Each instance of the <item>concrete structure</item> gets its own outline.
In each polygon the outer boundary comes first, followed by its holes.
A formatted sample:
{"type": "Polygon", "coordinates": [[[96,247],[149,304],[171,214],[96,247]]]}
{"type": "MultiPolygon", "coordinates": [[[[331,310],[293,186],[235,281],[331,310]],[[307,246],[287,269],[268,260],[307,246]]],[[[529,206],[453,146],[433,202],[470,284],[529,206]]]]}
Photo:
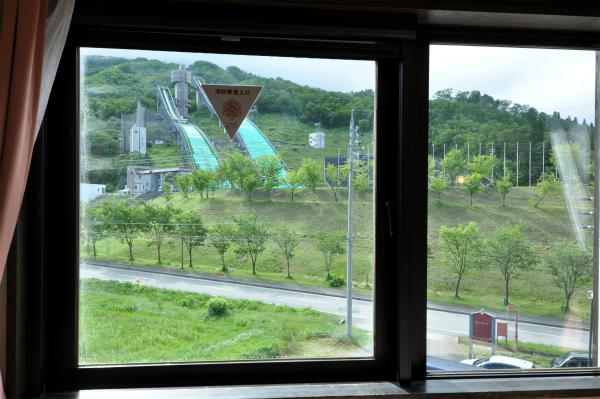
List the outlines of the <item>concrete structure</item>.
{"type": "Polygon", "coordinates": [[[138,194],[148,192],[153,192],[162,191],[162,188],[164,177],[167,173],[176,173],[174,174],[188,173],[192,170],[188,168],[179,167],[161,168],[154,168],[139,166],[127,166],[127,186],[130,190],[130,194],[138,194]]]}
{"type": "Polygon", "coordinates": [[[317,132],[309,134],[309,145],[314,148],[318,148],[321,149],[325,148],[325,133],[321,132],[317,132]]]}
{"type": "Polygon", "coordinates": [[[105,194],[106,192],[106,186],[107,185],[103,184],[80,183],[80,202],[87,202],[105,194]]]}
{"type": "Polygon", "coordinates": [[[183,118],[188,118],[188,86],[192,81],[192,77],[191,72],[187,71],[186,66],[181,64],[178,69],[171,71],[171,79],[172,83],[175,83],[175,102],[176,106],[180,113],[183,118]]]}
{"type": "Polygon", "coordinates": [[[132,127],[130,131],[129,152],[137,152],[141,154],[146,154],[147,147],[146,144],[147,138],[146,138],[145,115],[145,107],[142,106],[138,100],[136,111],[136,122],[132,127]]]}

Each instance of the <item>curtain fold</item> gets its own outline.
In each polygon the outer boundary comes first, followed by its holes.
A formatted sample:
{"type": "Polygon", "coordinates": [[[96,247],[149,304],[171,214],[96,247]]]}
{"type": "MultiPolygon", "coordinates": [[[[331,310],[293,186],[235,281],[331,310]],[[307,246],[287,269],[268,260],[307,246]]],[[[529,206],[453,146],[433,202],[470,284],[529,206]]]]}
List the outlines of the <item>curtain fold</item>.
{"type": "MultiPolygon", "coordinates": [[[[52,15],[48,18],[47,0],[0,0],[0,280],[4,275],[7,258],[24,193],[36,136],[40,126],[66,38],[74,6],[74,0],[58,0],[53,9],[52,15]]],[[[0,379],[0,399],[6,399],[2,383],[5,370],[1,370],[0,379]]],[[[0,307],[3,311],[6,307],[6,295],[0,295],[0,307]]],[[[0,339],[6,339],[6,331],[0,331],[0,339]]],[[[0,349],[7,348],[3,341],[0,349]]],[[[6,353],[0,353],[5,359],[6,353]]]]}

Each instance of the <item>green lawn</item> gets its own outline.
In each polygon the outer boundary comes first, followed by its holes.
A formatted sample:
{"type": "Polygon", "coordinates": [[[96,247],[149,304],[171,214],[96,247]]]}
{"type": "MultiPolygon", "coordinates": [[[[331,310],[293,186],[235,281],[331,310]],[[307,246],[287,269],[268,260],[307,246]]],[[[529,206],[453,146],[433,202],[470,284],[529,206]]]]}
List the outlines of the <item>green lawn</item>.
{"type": "MultiPolygon", "coordinates": [[[[318,189],[316,203],[312,203],[312,194],[308,192],[298,194],[295,202],[291,204],[288,193],[276,193],[270,201],[257,193],[252,201],[246,201],[244,195],[226,190],[217,192],[214,198],[206,199],[193,192],[187,200],[179,193],[174,194],[168,204],[184,211],[198,211],[208,227],[217,222],[232,223],[232,216],[247,213],[255,209],[259,222],[267,225],[272,233],[284,226],[298,233],[299,244],[291,261],[292,282],[326,287],[323,255],[317,250],[312,235],[320,228],[339,234],[341,244],[345,248],[347,206],[345,202],[334,202],[328,189],[318,189]]],[[[372,203],[366,198],[354,202],[355,233],[353,257],[354,286],[358,289],[369,290],[372,285],[373,245],[372,203]]],[[[230,275],[285,281],[289,282],[284,258],[271,238],[267,243],[265,251],[258,256],[257,267],[257,276],[252,276],[250,260],[234,253],[234,244],[225,256],[230,275]]],[[[114,238],[106,238],[96,243],[97,259],[124,262],[129,262],[128,245],[114,238]]],[[[192,258],[194,271],[217,272],[221,269],[221,259],[213,247],[206,245],[195,247],[192,258]]],[[[133,250],[136,264],[157,265],[157,249],[150,237],[140,236],[134,243],[133,250]]],[[[162,267],[177,268],[181,267],[181,245],[179,239],[168,239],[161,249],[162,267]]],[[[333,256],[332,273],[346,278],[346,254],[333,256]]],[[[81,255],[89,258],[93,257],[91,247],[82,242],[81,255]]],[[[151,202],[163,206],[168,203],[164,195],[151,202]]],[[[189,270],[187,252],[184,250],[184,267],[189,270]]]]}
{"type": "Polygon", "coordinates": [[[226,299],[227,311],[224,316],[209,316],[206,304],[212,296],[148,287],[135,284],[84,278],[81,282],[80,297],[79,363],[85,364],[148,362],[201,361],[248,359],[367,356],[372,345],[372,339],[364,330],[354,329],[354,339],[344,337],[345,326],[339,324],[339,317],[311,310],[272,305],[256,301],[226,299]]]}
{"type": "MultiPolygon", "coordinates": [[[[435,301],[463,304],[490,309],[504,309],[503,302],[504,289],[502,276],[499,271],[484,267],[480,270],[470,270],[461,284],[460,299],[453,298],[455,279],[448,266],[443,261],[443,256],[438,245],[439,230],[441,225],[452,225],[474,221],[478,224],[480,238],[485,239],[501,226],[524,222],[526,233],[542,261],[532,270],[510,283],[510,300],[516,307],[516,311],[541,315],[556,316],[565,316],[561,310],[563,295],[562,291],[554,285],[550,273],[543,263],[548,247],[560,239],[574,240],[572,224],[560,191],[550,195],[541,202],[538,208],[533,207],[538,194],[537,188],[513,188],[507,197],[507,206],[502,208],[501,197],[494,189],[488,189],[474,195],[473,207],[469,206],[468,194],[458,189],[452,188],[441,195],[441,203],[436,193],[429,198],[428,239],[433,256],[428,263],[428,299],[435,301]]],[[[572,311],[568,316],[576,319],[589,318],[589,302],[586,298],[587,287],[582,287],[576,291],[572,300],[572,311]]],[[[590,241],[592,235],[590,231],[585,233],[590,241]]]]}
{"type": "Polygon", "coordinates": [[[186,158],[181,152],[179,146],[167,143],[165,144],[154,144],[148,146],[147,151],[148,156],[151,160],[152,165],[155,167],[165,167],[188,166],[190,165],[186,158]]]}
{"type": "MultiPolygon", "coordinates": [[[[276,113],[259,113],[257,125],[265,135],[274,145],[279,155],[290,169],[295,170],[301,165],[302,158],[312,158],[321,163],[325,156],[337,156],[338,152],[344,157],[347,151],[349,138],[348,127],[328,129],[322,129],[325,133],[326,149],[311,148],[308,144],[308,134],[315,132],[315,126],[301,122],[296,116],[276,113]]],[[[216,118],[211,116],[205,108],[193,113],[193,120],[211,139],[216,142],[222,151],[227,151],[229,140],[220,127],[216,118]]],[[[359,132],[359,139],[363,146],[372,148],[372,131],[359,132]]]]}

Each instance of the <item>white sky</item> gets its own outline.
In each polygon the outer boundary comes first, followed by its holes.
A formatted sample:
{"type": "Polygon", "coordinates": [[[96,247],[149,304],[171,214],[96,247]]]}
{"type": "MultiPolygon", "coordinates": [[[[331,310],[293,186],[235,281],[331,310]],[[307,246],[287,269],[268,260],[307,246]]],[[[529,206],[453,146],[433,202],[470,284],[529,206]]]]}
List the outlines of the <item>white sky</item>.
{"type": "Polygon", "coordinates": [[[555,110],[559,112],[563,118],[577,116],[580,123],[584,119],[589,123],[594,121],[594,101],[595,55],[593,51],[489,47],[436,45],[430,48],[430,98],[438,90],[452,88],[455,92],[477,90],[499,99],[506,99],[516,103],[533,106],[538,110],[550,114],[555,110]]]}
{"type": "Polygon", "coordinates": [[[258,56],[175,52],[136,50],[106,49],[86,48],[81,50],[81,55],[101,55],[130,58],[142,57],[149,59],[157,59],[161,61],[189,65],[199,60],[209,61],[223,68],[230,66],[236,66],[245,71],[264,77],[275,78],[279,77],[303,85],[321,88],[327,90],[347,92],[374,88],[375,82],[375,62],[368,61],[320,59],[258,56]]]}
{"type": "MultiPolygon", "coordinates": [[[[430,96],[440,89],[451,88],[456,92],[466,90],[478,90],[499,99],[506,99],[515,103],[530,105],[541,111],[551,114],[555,110],[560,112],[562,117],[575,116],[581,121],[585,118],[589,123],[594,121],[594,77],[595,59],[592,51],[463,46],[447,46],[437,45],[430,48],[430,96]]],[[[330,90],[347,92],[375,88],[375,63],[369,61],[339,60],[198,53],[82,48],[82,55],[94,54],[130,58],[140,57],[188,65],[198,60],[213,62],[223,68],[232,65],[260,76],[276,78],[280,77],[304,85],[330,90]]]]}

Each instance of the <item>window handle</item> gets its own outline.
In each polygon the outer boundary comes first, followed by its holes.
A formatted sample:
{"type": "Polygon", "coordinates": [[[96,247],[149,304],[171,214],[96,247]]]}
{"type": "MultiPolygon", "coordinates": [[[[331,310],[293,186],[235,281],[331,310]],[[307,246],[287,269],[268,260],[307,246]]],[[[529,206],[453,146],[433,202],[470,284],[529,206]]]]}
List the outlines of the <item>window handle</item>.
{"type": "Polygon", "coordinates": [[[385,205],[387,209],[388,220],[389,230],[389,236],[392,237],[393,237],[393,230],[392,217],[391,202],[386,200],[385,205]]]}

